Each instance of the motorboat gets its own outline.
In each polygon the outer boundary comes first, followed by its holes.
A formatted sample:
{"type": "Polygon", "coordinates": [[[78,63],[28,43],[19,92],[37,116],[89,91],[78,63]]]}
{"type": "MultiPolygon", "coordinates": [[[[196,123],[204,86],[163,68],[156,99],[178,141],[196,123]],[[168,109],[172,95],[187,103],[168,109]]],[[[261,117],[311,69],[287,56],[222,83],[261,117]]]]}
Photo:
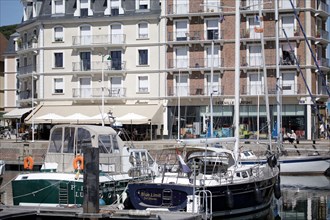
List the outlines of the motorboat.
{"type": "Polygon", "coordinates": [[[75,124],[66,124],[64,125],[56,125],[51,129],[48,150],[46,154],[40,171],[34,171],[33,166],[33,155],[27,155],[24,159],[24,166],[25,170],[12,181],[13,205],[32,206],[81,206],[84,201],[84,180],[85,170],[87,165],[85,155],[88,149],[97,149],[98,155],[94,155],[98,162],[96,170],[99,175],[95,183],[99,182],[99,205],[110,205],[116,203],[120,203],[126,197],[125,190],[129,182],[150,178],[157,174],[158,170],[157,164],[145,149],[135,149],[129,144],[122,141],[116,131],[110,127],[90,125],[75,124]]]}

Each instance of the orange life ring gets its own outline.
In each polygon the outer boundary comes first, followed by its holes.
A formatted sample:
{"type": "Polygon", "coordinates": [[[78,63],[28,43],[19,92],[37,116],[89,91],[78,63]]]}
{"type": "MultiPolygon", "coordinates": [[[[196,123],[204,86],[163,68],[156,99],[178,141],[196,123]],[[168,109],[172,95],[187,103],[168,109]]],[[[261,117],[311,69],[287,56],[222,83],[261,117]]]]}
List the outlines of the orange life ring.
{"type": "Polygon", "coordinates": [[[28,169],[31,170],[33,169],[34,161],[32,157],[30,156],[28,156],[24,158],[24,169],[28,169]]]}
{"type": "Polygon", "coordinates": [[[84,161],[83,156],[79,155],[78,156],[74,158],[73,162],[73,166],[76,171],[78,168],[81,170],[85,169],[84,168],[84,161]]]}

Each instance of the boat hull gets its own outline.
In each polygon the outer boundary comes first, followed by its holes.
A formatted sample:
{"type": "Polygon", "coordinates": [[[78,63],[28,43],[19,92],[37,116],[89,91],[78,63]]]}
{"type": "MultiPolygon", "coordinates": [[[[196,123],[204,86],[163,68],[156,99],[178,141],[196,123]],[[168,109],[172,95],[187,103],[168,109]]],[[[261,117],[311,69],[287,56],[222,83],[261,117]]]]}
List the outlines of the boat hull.
{"type": "MultiPolygon", "coordinates": [[[[304,157],[298,156],[300,157],[282,157],[279,159],[280,169],[280,174],[285,175],[297,175],[318,174],[324,174],[330,167],[330,156],[308,156],[304,157]]],[[[257,163],[265,164],[267,160],[254,160],[245,159],[240,161],[242,165],[253,165],[257,163]]]]}
{"type": "MultiPolygon", "coordinates": [[[[212,209],[212,216],[231,216],[259,212],[269,207],[273,198],[274,186],[278,176],[274,176],[270,178],[257,181],[252,181],[247,183],[209,186],[205,186],[205,190],[200,186],[194,189],[193,185],[166,184],[150,183],[133,183],[129,184],[128,191],[130,201],[132,208],[141,210],[149,208],[160,209],[167,209],[171,211],[186,211],[190,212],[200,210],[197,206],[203,203],[203,194],[208,192],[207,202],[212,209]],[[197,199],[193,205],[194,192],[197,199]]],[[[210,207],[206,208],[210,211],[210,207]]]]}
{"type": "MultiPolygon", "coordinates": [[[[12,181],[13,199],[13,205],[33,205],[56,206],[68,206],[77,205],[79,206],[83,204],[84,194],[84,187],[82,177],[75,179],[75,174],[47,173],[35,173],[31,174],[22,174],[12,181]],[[33,178],[37,176],[39,178],[33,178]]],[[[111,178],[100,177],[99,193],[100,197],[100,205],[109,205],[114,203],[124,191],[130,179],[128,178],[122,178],[118,180],[114,180],[111,178]]]]}

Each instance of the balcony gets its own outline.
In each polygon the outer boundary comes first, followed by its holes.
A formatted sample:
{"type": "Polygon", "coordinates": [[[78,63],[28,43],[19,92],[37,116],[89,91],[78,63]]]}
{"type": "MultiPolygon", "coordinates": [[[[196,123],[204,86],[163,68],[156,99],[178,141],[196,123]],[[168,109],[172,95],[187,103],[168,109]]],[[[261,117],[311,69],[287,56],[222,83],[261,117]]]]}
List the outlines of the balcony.
{"type": "Polygon", "coordinates": [[[315,34],[316,40],[317,42],[328,43],[329,43],[329,32],[321,29],[318,29],[316,32],[316,36],[315,34]]]}
{"type": "Polygon", "coordinates": [[[327,58],[319,58],[318,57],[317,62],[320,67],[330,68],[330,61],[329,63],[330,60],[327,58]]]}
{"type": "Polygon", "coordinates": [[[31,42],[22,43],[18,43],[17,53],[18,52],[23,52],[27,50],[30,51],[28,50],[32,50],[38,48],[38,44],[39,43],[35,42],[29,41],[31,42]]]}
{"type": "Polygon", "coordinates": [[[19,67],[18,72],[18,76],[28,75],[36,72],[36,66],[34,65],[26,65],[28,66],[23,66],[19,67]]]}
{"type": "Polygon", "coordinates": [[[294,56],[290,55],[282,55],[284,56],[280,56],[280,65],[285,66],[295,66],[295,68],[298,63],[297,63],[298,61],[300,65],[300,56],[296,56],[297,62],[296,61],[294,58],[294,56]]]}
{"type": "Polygon", "coordinates": [[[183,42],[196,41],[214,40],[218,40],[223,39],[223,31],[217,30],[209,30],[205,31],[199,31],[185,32],[187,31],[181,32],[168,32],[168,37],[167,37],[169,42],[178,42],[185,41],[183,42]]]}
{"type": "MultiPolygon", "coordinates": [[[[182,97],[201,96],[210,96],[211,92],[210,92],[208,87],[199,86],[201,87],[195,86],[180,86],[180,88],[171,86],[168,89],[168,96],[178,96],[182,97]]],[[[213,86],[213,91],[212,89],[213,94],[211,95],[215,96],[219,95],[223,95],[223,87],[219,86],[213,86]]]]}
{"type": "MultiPolygon", "coordinates": [[[[80,98],[82,99],[87,98],[85,99],[94,98],[102,98],[102,88],[73,88],[72,90],[73,98],[80,98]]],[[[105,98],[114,97],[126,97],[126,88],[120,87],[122,88],[105,88],[104,92],[104,96],[105,98]]]]}
{"type": "MultiPolygon", "coordinates": [[[[242,85],[241,88],[241,94],[244,95],[249,95],[254,96],[261,95],[265,95],[264,88],[264,86],[262,85],[242,85]]],[[[301,91],[301,85],[296,83],[285,83],[281,85],[282,93],[282,95],[296,95],[300,94],[305,91],[301,91]]],[[[272,85],[268,84],[268,94],[276,95],[276,85],[272,85]]]]}
{"type": "MultiPolygon", "coordinates": [[[[168,59],[168,63],[167,68],[170,69],[176,69],[187,68],[191,70],[203,70],[210,69],[212,66],[212,59],[208,58],[196,58],[194,59],[168,59]]],[[[214,58],[213,65],[214,68],[220,68],[224,67],[224,59],[222,58],[214,58]]]]}
{"type": "MultiPolygon", "coordinates": [[[[289,0],[279,0],[279,7],[280,11],[281,9],[285,9],[289,10],[287,9],[293,10],[289,0]]],[[[296,7],[294,8],[299,8],[301,5],[300,0],[292,0],[293,4],[296,7]]]]}
{"type": "MultiPolygon", "coordinates": [[[[321,1],[317,1],[319,2],[319,6],[315,5],[315,8],[317,12],[317,14],[319,14],[323,16],[328,16],[330,10],[330,6],[327,4],[321,1]]],[[[316,2],[315,3],[316,5],[316,2]]]]}
{"type": "MultiPolygon", "coordinates": [[[[258,3],[257,5],[255,0],[241,0],[241,3],[240,8],[241,12],[246,13],[246,12],[253,11],[255,14],[255,11],[259,10],[259,5],[258,3]]],[[[270,9],[274,8],[274,4],[272,0],[261,0],[261,9],[270,9]]]]}
{"type": "MultiPolygon", "coordinates": [[[[32,98],[32,94],[31,90],[27,90],[23,91],[20,91],[19,94],[19,100],[17,101],[24,101],[31,100],[32,98]]],[[[37,98],[37,93],[35,93],[33,98],[37,98]]]]}
{"type": "Polygon", "coordinates": [[[126,62],[122,61],[118,61],[112,60],[113,61],[109,61],[102,63],[101,61],[89,62],[91,61],[73,62],[72,65],[72,71],[77,72],[87,72],[102,71],[102,66],[103,64],[103,69],[104,71],[115,70],[126,70],[126,62]]]}
{"type": "MultiPolygon", "coordinates": [[[[258,56],[251,57],[247,57],[245,56],[241,57],[241,67],[250,67],[254,68],[258,67],[258,68],[262,67],[262,59],[261,54],[258,56]]],[[[274,56],[265,56],[265,60],[266,66],[275,66],[276,62],[276,57],[274,56]]]]}
{"type": "Polygon", "coordinates": [[[109,44],[116,45],[125,44],[126,42],[126,35],[124,34],[113,34],[109,35],[98,35],[78,36],[73,36],[72,38],[73,46],[80,46],[97,45],[101,45],[99,46],[105,45],[109,46],[109,44]]]}

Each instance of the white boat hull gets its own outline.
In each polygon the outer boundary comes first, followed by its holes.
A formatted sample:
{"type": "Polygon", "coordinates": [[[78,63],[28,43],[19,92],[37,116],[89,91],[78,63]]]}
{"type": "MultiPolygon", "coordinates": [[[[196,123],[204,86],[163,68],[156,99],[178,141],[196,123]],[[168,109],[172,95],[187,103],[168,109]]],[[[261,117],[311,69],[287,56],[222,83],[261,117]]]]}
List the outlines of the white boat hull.
{"type": "Polygon", "coordinates": [[[315,158],[311,157],[301,157],[303,158],[298,157],[296,158],[285,158],[280,160],[280,173],[283,174],[294,174],[298,175],[317,174],[324,174],[330,167],[330,157],[326,158],[320,157],[315,158]]]}
{"type": "MultiPolygon", "coordinates": [[[[307,156],[287,157],[283,156],[279,158],[280,170],[280,174],[283,175],[310,175],[325,174],[328,169],[330,169],[330,156],[307,156]]],[[[268,162],[264,159],[259,160],[257,159],[242,159],[240,162],[243,164],[248,165],[252,165],[258,163],[263,164],[268,162]]]]}

